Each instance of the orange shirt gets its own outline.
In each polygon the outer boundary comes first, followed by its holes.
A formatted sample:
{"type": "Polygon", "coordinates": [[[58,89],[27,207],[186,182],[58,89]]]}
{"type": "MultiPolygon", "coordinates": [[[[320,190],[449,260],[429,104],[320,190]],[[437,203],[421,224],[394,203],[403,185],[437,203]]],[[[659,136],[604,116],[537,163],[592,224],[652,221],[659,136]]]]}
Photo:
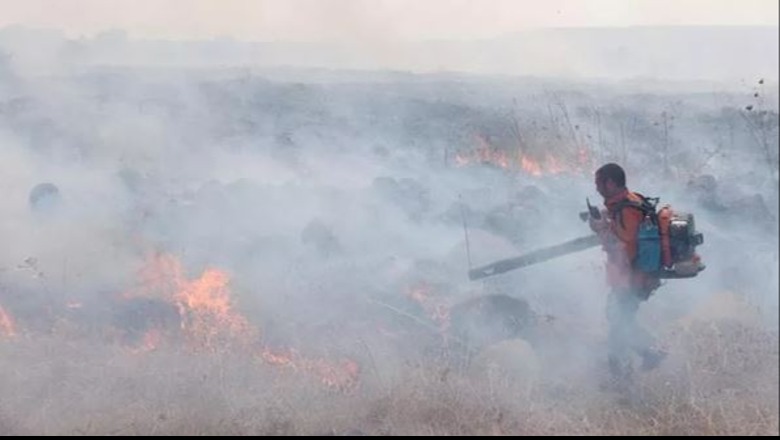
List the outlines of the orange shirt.
{"type": "Polygon", "coordinates": [[[637,233],[644,216],[641,211],[633,207],[625,206],[618,212],[618,203],[625,200],[641,202],[642,198],[626,189],[605,201],[608,213],[609,228],[600,234],[603,248],[607,254],[606,272],[608,284],[614,288],[629,288],[656,289],[660,284],[658,279],[633,268],[632,264],[637,254],[637,233]]]}

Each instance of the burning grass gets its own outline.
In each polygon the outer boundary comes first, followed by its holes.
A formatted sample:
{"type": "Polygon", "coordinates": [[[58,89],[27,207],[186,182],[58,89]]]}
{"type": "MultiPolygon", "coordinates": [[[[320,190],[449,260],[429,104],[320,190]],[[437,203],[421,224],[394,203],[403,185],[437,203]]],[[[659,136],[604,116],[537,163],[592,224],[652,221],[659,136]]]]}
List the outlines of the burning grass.
{"type": "MultiPolygon", "coordinates": [[[[659,369],[640,375],[630,395],[601,390],[605,366],[594,335],[566,335],[595,349],[583,360],[569,355],[579,368],[559,368],[566,358],[554,358],[521,339],[491,342],[465,368],[438,354],[407,357],[379,333],[351,356],[329,355],[327,348],[315,356],[291,346],[270,345],[253,322],[240,313],[226,273],[212,268],[189,277],[174,256],[157,254],[140,270],[138,286],[119,296],[119,304],[132,304],[131,322],[140,317],[150,318],[145,325],[133,328],[139,339],[86,338],[83,332],[67,332],[66,321],[49,334],[24,331],[24,322],[15,322],[9,310],[0,309],[0,385],[5,397],[0,402],[0,433],[15,435],[559,435],[778,435],[778,335],[732,315],[697,315],[664,328],[671,355],[659,369]]],[[[458,310],[445,307],[431,284],[416,283],[403,293],[431,320],[430,328],[409,328],[399,346],[415,346],[430,332],[445,332],[460,321],[458,310]]]]}
{"type": "MultiPolygon", "coordinates": [[[[529,391],[511,387],[512,380],[456,374],[433,364],[408,367],[400,379],[384,386],[367,378],[353,394],[334,393],[305,375],[289,375],[284,371],[240,355],[170,352],[152,352],[140,357],[111,346],[102,347],[54,338],[6,341],[0,347],[3,374],[0,380],[6,397],[0,402],[0,428],[5,434],[184,435],[304,435],[362,433],[373,435],[552,435],[556,434],[607,435],[643,434],[654,435],[700,434],[705,435],[777,435],[777,375],[763,374],[743,379],[741,393],[718,392],[692,377],[669,377],[666,371],[641,384],[639,403],[619,404],[613,396],[596,392],[581,384],[540,385],[529,391]],[[686,382],[685,387],[660,384],[671,379],[686,382]],[[775,391],[773,402],[768,395],[766,388],[775,391]]],[[[745,348],[746,356],[766,358],[759,345],[745,348]]],[[[732,376],[740,372],[723,370],[709,375],[732,376]]]]}
{"type": "Polygon", "coordinates": [[[8,313],[0,305],[0,337],[9,337],[15,335],[15,328],[14,323],[12,319],[8,313]]]}
{"type": "MultiPolygon", "coordinates": [[[[585,374],[583,380],[542,375],[529,386],[522,370],[455,370],[440,361],[430,359],[404,365],[401,373],[391,378],[380,365],[363,374],[345,390],[324,385],[319,373],[329,369],[294,352],[264,352],[261,362],[253,352],[195,351],[167,346],[137,354],[120,345],[64,337],[22,334],[0,341],[0,385],[5,393],[0,405],[0,429],[4,434],[83,435],[356,435],[639,435],[778,435],[777,334],[732,322],[705,322],[668,335],[673,353],[662,367],[641,377],[633,401],[598,389],[598,376],[585,374]]],[[[366,358],[358,358],[354,365],[370,365],[366,358]]],[[[331,365],[344,367],[348,364],[333,359],[331,365]]]]}
{"type": "Polygon", "coordinates": [[[535,152],[525,152],[516,145],[510,146],[498,146],[491,144],[484,135],[475,135],[476,146],[472,149],[457,152],[454,157],[454,165],[460,167],[478,164],[488,164],[505,170],[519,172],[536,177],[545,175],[568,174],[582,174],[591,168],[591,161],[587,149],[583,146],[572,148],[571,152],[552,154],[548,151],[543,153],[535,152]],[[575,160],[566,160],[571,156],[575,160]]]}

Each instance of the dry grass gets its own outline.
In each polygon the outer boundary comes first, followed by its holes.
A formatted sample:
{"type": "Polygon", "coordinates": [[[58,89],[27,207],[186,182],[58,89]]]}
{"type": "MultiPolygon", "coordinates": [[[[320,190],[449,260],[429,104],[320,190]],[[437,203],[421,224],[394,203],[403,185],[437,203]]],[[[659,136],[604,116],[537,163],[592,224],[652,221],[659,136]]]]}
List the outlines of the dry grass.
{"type": "Polygon", "coordinates": [[[362,367],[358,387],[345,390],[329,389],[316,377],[304,371],[264,364],[258,354],[237,349],[198,353],[163,344],[155,351],[138,353],[116,342],[117,338],[63,318],[49,335],[26,331],[0,339],[0,435],[18,435],[778,435],[778,333],[761,328],[750,314],[734,312],[739,304],[716,298],[716,308],[702,309],[659,328],[671,354],[658,370],[640,374],[630,394],[603,391],[598,385],[605,379],[601,335],[569,329],[545,332],[555,350],[536,351],[523,340],[502,341],[483,350],[470,366],[448,364],[439,351],[414,350],[425,340],[411,329],[401,339],[408,352],[388,350],[389,341],[380,339],[362,343],[363,350],[354,357],[362,367]]]}
{"type": "Polygon", "coordinates": [[[0,388],[4,394],[0,406],[0,432],[10,435],[371,435],[778,435],[778,335],[728,320],[699,323],[667,331],[673,354],[662,367],[641,377],[631,401],[598,389],[597,376],[584,374],[581,378],[542,376],[528,387],[528,381],[506,370],[456,371],[434,360],[408,365],[391,380],[378,369],[366,369],[357,388],[348,392],[332,391],[310,376],[260,363],[256,358],[231,354],[197,354],[163,350],[135,355],[116,345],[82,339],[23,335],[0,341],[0,388]]]}

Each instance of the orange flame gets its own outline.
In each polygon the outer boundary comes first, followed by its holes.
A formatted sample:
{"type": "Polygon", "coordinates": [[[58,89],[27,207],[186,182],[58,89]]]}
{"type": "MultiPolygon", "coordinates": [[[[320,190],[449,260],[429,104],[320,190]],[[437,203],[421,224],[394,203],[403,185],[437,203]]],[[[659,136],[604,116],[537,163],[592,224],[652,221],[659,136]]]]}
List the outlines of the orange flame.
{"type": "Polygon", "coordinates": [[[473,163],[490,164],[508,170],[511,166],[511,160],[510,155],[507,151],[491,146],[486,138],[481,135],[476,135],[475,137],[478,145],[475,149],[469,152],[459,152],[455,154],[455,159],[456,166],[464,166],[473,163]]]}
{"type": "Polygon", "coordinates": [[[163,338],[163,334],[161,330],[157,329],[151,329],[145,333],[141,342],[138,347],[130,351],[134,354],[144,353],[156,350],[160,345],[163,338]]]}
{"type": "Polygon", "coordinates": [[[455,154],[454,160],[455,166],[462,167],[473,163],[490,164],[507,170],[515,169],[536,177],[549,174],[573,173],[587,166],[589,161],[587,150],[583,147],[578,147],[576,165],[571,165],[560,158],[548,153],[541,159],[519,151],[514,154],[506,149],[498,148],[491,145],[486,137],[481,135],[475,135],[477,145],[473,150],[465,152],[461,151],[455,154]]]}
{"type": "Polygon", "coordinates": [[[359,365],[354,361],[350,359],[342,359],[336,362],[321,358],[309,359],[300,356],[297,351],[290,349],[285,351],[277,350],[273,350],[266,347],[260,352],[260,356],[267,364],[277,366],[288,368],[294,371],[303,371],[316,377],[326,386],[344,391],[350,390],[356,386],[360,371],[359,365]]]}
{"type": "Polygon", "coordinates": [[[520,160],[521,168],[527,173],[537,177],[542,175],[542,169],[540,165],[535,161],[529,157],[525,156],[526,155],[521,155],[520,160]]]}
{"type": "Polygon", "coordinates": [[[270,365],[288,367],[295,369],[297,368],[293,360],[293,356],[295,355],[295,351],[291,349],[286,352],[279,351],[275,352],[268,348],[264,348],[260,354],[263,360],[270,365]]]}
{"type": "Polygon", "coordinates": [[[590,157],[586,148],[581,146],[578,151],[578,158],[579,166],[584,167],[589,165],[590,163],[590,157]]]}
{"type": "Polygon", "coordinates": [[[0,336],[8,336],[8,337],[16,335],[15,326],[13,321],[10,315],[0,305],[0,336]]]}
{"type": "Polygon", "coordinates": [[[443,333],[449,328],[450,322],[450,316],[448,307],[434,299],[431,294],[432,290],[431,286],[426,283],[421,283],[407,290],[406,295],[421,305],[423,309],[428,315],[439,327],[443,333]]]}
{"type": "MultiPolygon", "coordinates": [[[[546,153],[542,161],[537,161],[525,155],[521,155],[520,160],[521,169],[527,173],[537,177],[546,174],[550,174],[554,175],[566,173],[575,173],[584,169],[586,163],[582,163],[578,165],[572,165],[549,153],[546,153]]],[[[583,162],[587,162],[587,153],[583,150],[580,151],[585,155],[578,156],[578,161],[583,162]]]]}
{"type": "Polygon", "coordinates": [[[457,152],[454,158],[456,166],[461,167],[468,165],[471,161],[468,156],[468,155],[462,152],[457,152]]]}
{"type": "Polygon", "coordinates": [[[155,253],[149,259],[143,267],[139,270],[138,275],[140,280],[141,288],[128,292],[123,295],[125,298],[138,297],[156,297],[172,301],[181,286],[187,283],[181,263],[176,258],[171,255],[160,253],[155,253]]]}
{"type": "Polygon", "coordinates": [[[182,328],[194,343],[206,348],[214,348],[221,343],[238,341],[244,344],[249,343],[253,332],[250,324],[244,317],[232,310],[230,299],[230,293],[227,287],[228,279],[226,274],[214,269],[208,269],[198,279],[180,286],[175,298],[182,320],[182,328]]]}
{"type": "MultiPolygon", "coordinates": [[[[234,311],[230,296],[228,274],[215,269],[207,269],[196,279],[187,281],[181,264],[173,255],[155,254],[139,272],[141,288],[122,294],[125,298],[155,296],[175,304],[178,309],[185,338],[191,347],[213,350],[237,343],[244,348],[250,347],[258,332],[245,317],[234,311]]],[[[344,359],[335,362],[324,359],[306,359],[293,350],[279,351],[263,348],[260,355],[267,364],[305,372],[316,376],[326,386],[345,391],[356,385],[360,371],[358,364],[354,360],[344,359]]],[[[132,352],[141,353],[157,349],[162,341],[164,333],[161,329],[151,329],[144,336],[142,343],[132,352]]]]}
{"type": "Polygon", "coordinates": [[[215,269],[208,269],[198,278],[191,281],[186,279],[181,263],[173,256],[157,253],[139,272],[142,288],[125,293],[123,297],[152,296],[159,297],[176,305],[181,319],[181,327],[188,342],[194,347],[214,350],[229,342],[237,342],[248,343],[253,331],[252,327],[244,317],[233,310],[228,287],[229,277],[224,273],[215,269]]]}
{"type": "Polygon", "coordinates": [[[546,161],[546,168],[549,173],[553,174],[557,174],[569,171],[568,167],[553,156],[548,154],[545,159],[546,161]]]}

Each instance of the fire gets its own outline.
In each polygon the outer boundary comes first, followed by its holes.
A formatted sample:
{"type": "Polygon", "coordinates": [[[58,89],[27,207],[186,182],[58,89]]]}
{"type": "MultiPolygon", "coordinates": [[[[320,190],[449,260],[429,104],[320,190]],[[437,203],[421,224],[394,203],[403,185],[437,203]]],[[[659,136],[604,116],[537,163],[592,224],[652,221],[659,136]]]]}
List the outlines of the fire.
{"type": "Polygon", "coordinates": [[[287,352],[279,351],[275,352],[268,348],[264,348],[261,352],[261,356],[264,361],[270,365],[286,367],[297,369],[297,367],[293,360],[295,354],[295,350],[288,350],[287,352]]]}
{"type": "Polygon", "coordinates": [[[180,286],[175,298],[182,320],[182,328],[194,344],[199,344],[204,348],[214,348],[221,344],[229,342],[237,342],[245,344],[250,341],[253,331],[248,321],[241,315],[233,311],[230,299],[230,293],[227,287],[228,279],[226,273],[213,269],[208,269],[198,279],[180,286]]]}
{"type": "Polygon", "coordinates": [[[542,175],[542,170],[540,165],[535,161],[527,156],[521,155],[520,160],[521,168],[527,173],[537,177],[542,175]]]}
{"type": "Polygon", "coordinates": [[[431,286],[426,283],[422,283],[409,289],[406,293],[406,295],[421,305],[423,309],[428,315],[439,327],[443,333],[449,328],[450,320],[449,308],[433,299],[431,286]]]}
{"type": "Polygon", "coordinates": [[[148,352],[156,350],[160,345],[162,341],[163,337],[163,332],[159,329],[151,329],[145,333],[141,342],[138,347],[131,351],[135,354],[148,352]]]}
{"type": "Polygon", "coordinates": [[[4,336],[8,336],[8,337],[16,335],[15,326],[13,321],[10,315],[0,305],[0,337],[4,336]]]}
{"type": "Polygon", "coordinates": [[[568,171],[568,167],[560,161],[553,156],[547,154],[546,159],[546,167],[548,172],[552,174],[559,174],[568,171]]]}
{"type": "Polygon", "coordinates": [[[304,372],[312,375],[318,378],[320,382],[329,387],[345,391],[352,389],[356,385],[360,372],[359,365],[354,361],[350,359],[342,359],[338,361],[332,361],[321,358],[308,359],[302,356],[296,351],[292,349],[284,350],[273,350],[266,347],[261,351],[260,356],[267,364],[292,369],[290,370],[304,372]]]}
{"type": "Polygon", "coordinates": [[[176,258],[171,255],[160,253],[155,253],[139,271],[140,288],[123,294],[126,298],[143,296],[146,297],[157,297],[163,299],[170,300],[174,298],[179,288],[187,283],[181,263],[176,258]]]}
{"type": "Polygon", "coordinates": [[[578,158],[579,166],[584,167],[588,166],[590,163],[590,157],[586,148],[581,146],[578,150],[578,158]]]}
{"type": "Polygon", "coordinates": [[[124,298],[143,296],[157,297],[176,305],[181,319],[181,328],[186,339],[193,348],[215,350],[229,343],[248,343],[253,333],[252,327],[244,317],[233,310],[228,286],[229,278],[224,272],[214,269],[206,269],[198,279],[188,280],[181,264],[175,257],[165,254],[155,254],[139,272],[141,288],[125,293],[124,298]]]}
{"type": "Polygon", "coordinates": [[[456,166],[461,167],[474,163],[489,164],[508,170],[517,170],[536,177],[548,174],[574,173],[587,167],[589,163],[588,151],[583,147],[579,147],[577,151],[576,164],[556,156],[548,152],[542,157],[536,155],[528,154],[518,150],[514,151],[504,148],[499,148],[491,145],[485,136],[477,135],[476,140],[477,146],[471,151],[455,153],[454,161],[456,166]]]}
{"type": "Polygon", "coordinates": [[[461,167],[468,165],[471,161],[467,155],[461,152],[457,152],[459,153],[456,153],[455,158],[454,158],[456,166],[461,167]]]}
{"type": "MultiPolygon", "coordinates": [[[[206,269],[197,279],[187,279],[181,263],[175,257],[165,254],[156,254],[139,270],[140,288],[123,293],[123,298],[144,297],[156,297],[175,305],[180,316],[181,328],[185,340],[190,348],[212,350],[237,347],[248,351],[259,333],[246,318],[235,310],[231,301],[228,274],[216,269],[206,269]]],[[[261,349],[260,356],[264,362],[270,365],[314,375],[326,386],[344,391],[348,390],[356,385],[360,372],[359,365],[354,360],[344,359],[338,361],[306,358],[293,349],[283,350],[273,350],[266,347],[261,349]]],[[[157,349],[163,341],[165,334],[164,329],[153,328],[147,331],[138,347],[133,349],[133,353],[143,353],[157,349]]]]}
{"type": "Polygon", "coordinates": [[[536,160],[526,155],[520,155],[519,161],[520,167],[524,172],[537,177],[547,174],[552,175],[567,173],[576,173],[585,170],[589,161],[587,153],[584,149],[581,149],[577,159],[579,163],[575,165],[561,159],[549,153],[546,154],[542,160],[536,160]]]}
{"type": "Polygon", "coordinates": [[[473,163],[490,164],[505,169],[509,169],[512,163],[511,156],[508,152],[502,149],[496,148],[490,145],[485,137],[481,135],[476,135],[477,148],[469,152],[458,152],[455,156],[455,162],[457,166],[464,166],[473,163]]]}

